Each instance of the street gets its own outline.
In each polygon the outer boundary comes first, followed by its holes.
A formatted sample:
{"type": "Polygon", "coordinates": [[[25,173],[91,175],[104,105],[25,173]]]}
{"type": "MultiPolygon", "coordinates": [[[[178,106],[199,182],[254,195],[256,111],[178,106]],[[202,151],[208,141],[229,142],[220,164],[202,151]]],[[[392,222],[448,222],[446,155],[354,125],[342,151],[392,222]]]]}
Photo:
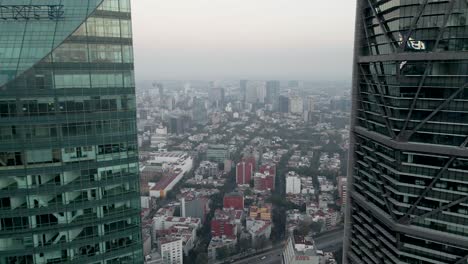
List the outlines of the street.
{"type": "MultiPolygon", "coordinates": [[[[319,235],[315,239],[315,243],[318,250],[331,251],[337,250],[342,246],[344,230],[340,228],[340,229],[335,230],[319,235]]],[[[270,263],[275,264],[279,264],[282,262],[281,258],[284,248],[280,247],[281,248],[275,248],[267,252],[250,257],[234,262],[232,263],[239,264],[247,264],[251,263],[262,264],[268,264],[270,263]],[[263,259],[261,258],[266,257],[263,259]]]]}
{"type": "Polygon", "coordinates": [[[341,247],[343,242],[344,231],[341,227],[340,229],[334,230],[330,232],[320,235],[315,238],[315,242],[317,249],[327,251],[333,251],[337,250],[341,247]]]}
{"type": "Polygon", "coordinates": [[[234,262],[237,264],[246,264],[250,263],[263,264],[280,264],[281,262],[281,255],[283,251],[282,247],[278,249],[274,249],[271,251],[267,252],[257,255],[244,259],[234,262]],[[263,259],[261,258],[266,257],[263,259]]]}

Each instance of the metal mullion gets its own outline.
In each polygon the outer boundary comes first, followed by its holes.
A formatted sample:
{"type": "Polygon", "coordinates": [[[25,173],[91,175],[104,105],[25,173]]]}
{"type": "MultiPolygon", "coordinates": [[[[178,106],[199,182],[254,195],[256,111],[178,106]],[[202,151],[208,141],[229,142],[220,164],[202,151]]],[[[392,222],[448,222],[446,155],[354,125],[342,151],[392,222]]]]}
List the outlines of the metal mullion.
{"type": "MultiPolygon", "coordinates": [[[[403,127],[398,136],[400,140],[402,135],[403,137],[407,127],[407,126],[414,110],[416,105],[419,98],[419,95],[421,91],[425,81],[429,73],[432,69],[433,63],[431,62],[427,62],[426,65],[425,71],[419,82],[417,90],[415,95],[413,99],[403,127]]],[[[409,139],[406,137],[407,138],[402,138],[405,140],[409,139]]]]}
{"type": "Polygon", "coordinates": [[[438,113],[447,105],[461,92],[466,88],[468,87],[468,83],[458,89],[448,98],[441,104],[428,116],[424,119],[412,130],[406,135],[404,136],[409,139],[412,135],[416,132],[428,121],[438,113]]]}
{"type": "Polygon", "coordinates": [[[441,168],[437,174],[432,180],[431,182],[424,190],[419,196],[417,200],[413,203],[411,207],[399,221],[401,223],[409,222],[408,221],[409,215],[415,211],[416,207],[427,194],[432,189],[435,184],[442,176],[444,172],[445,172],[455,159],[456,158],[452,156],[446,163],[443,168],[441,168]]]}
{"type": "MultiPolygon", "coordinates": [[[[394,138],[395,136],[394,131],[393,133],[393,128],[388,118],[388,112],[386,111],[385,110],[386,107],[385,102],[377,102],[375,103],[383,105],[379,108],[383,108],[385,109],[381,109],[387,128],[389,131],[389,133],[390,137],[394,138]]],[[[376,98],[378,98],[382,96],[380,92],[381,91],[376,91],[373,86],[374,84],[370,82],[367,78],[363,68],[362,65],[359,65],[361,71],[364,78],[364,80],[367,84],[372,89],[371,93],[372,92],[376,98]]],[[[378,86],[377,84],[374,85],[378,86]]],[[[379,99],[382,100],[382,98],[379,99]]]]}
{"type": "Polygon", "coordinates": [[[380,16],[376,11],[375,8],[371,2],[371,0],[367,0],[369,7],[370,8],[371,8],[375,18],[377,19],[378,23],[384,34],[387,39],[388,43],[393,51],[395,51],[395,41],[389,36],[390,34],[387,30],[384,25],[384,21],[387,22],[384,20],[382,20],[380,16]]]}
{"type": "Polygon", "coordinates": [[[461,198],[450,203],[446,205],[440,207],[436,209],[421,215],[414,217],[416,218],[410,219],[408,223],[411,223],[419,219],[428,217],[440,212],[453,206],[464,202],[467,201],[468,201],[468,196],[464,196],[466,197],[461,198]]]}

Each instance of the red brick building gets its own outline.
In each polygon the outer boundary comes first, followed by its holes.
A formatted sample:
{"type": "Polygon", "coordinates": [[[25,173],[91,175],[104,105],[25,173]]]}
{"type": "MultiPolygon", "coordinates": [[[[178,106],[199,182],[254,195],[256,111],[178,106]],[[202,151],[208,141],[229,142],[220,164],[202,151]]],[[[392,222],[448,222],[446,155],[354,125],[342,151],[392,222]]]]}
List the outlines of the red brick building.
{"type": "Polygon", "coordinates": [[[228,219],[213,219],[211,222],[211,235],[214,237],[229,236],[229,237],[238,235],[237,234],[237,226],[228,219]]]}
{"type": "Polygon", "coordinates": [[[254,172],[252,164],[241,161],[243,162],[238,163],[236,167],[236,183],[239,185],[250,184],[250,182],[252,178],[253,170],[254,172]]]}
{"type": "Polygon", "coordinates": [[[244,208],[244,198],[242,194],[238,193],[229,193],[231,194],[226,194],[223,199],[223,207],[226,208],[233,208],[237,210],[243,210],[244,208]]]}
{"type": "Polygon", "coordinates": [[[259,174],[256,174],[255,178],[254,179],[254,186],[256,190],[264,191],[265,190],[274,190],[275,186],[276,170],[276,165],[272,164],[264,164],[266,165],[262,165],[259,169],[259,174]]]}
{"type": "Polygon", "coordinates": [[[260,191],[265,191],[270,190],[270,191],[274,190],[275,182],[274,176],[270,175],[266,175],[262,173],[256,173],[254,179],[254,189],[260,191]]]}
{"type": "Polygon", "coordinates": [[[265,164],[260,167],[259,172],[263,174],[273,176],[274,179],[276,176],[276,165],[272,164],[265,164]]]}
{"type": "Polygon", "coordinates": [[[219,210],[219,209],[215,211],[214,217],[211,222],[211,231],[212,237],[220,237],[224,236],[229,237],[235,237],[241,229],[242,224],[243,212],[242,210],[229,209],[219,210]]]}

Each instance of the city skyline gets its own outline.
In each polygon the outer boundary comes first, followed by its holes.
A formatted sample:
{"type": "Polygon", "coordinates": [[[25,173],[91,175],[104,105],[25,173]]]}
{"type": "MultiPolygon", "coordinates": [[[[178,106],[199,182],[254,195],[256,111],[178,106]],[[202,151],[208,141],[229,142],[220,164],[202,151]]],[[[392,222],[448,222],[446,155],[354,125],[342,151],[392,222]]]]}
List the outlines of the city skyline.
{"type": "Polygon", "coordinates": [[[0,0],[0,264],[214,264],[218,263],[295,264],[450,264],[468,264],[468,0],[339,0],[335,1],[287,0],[0,0]]]}

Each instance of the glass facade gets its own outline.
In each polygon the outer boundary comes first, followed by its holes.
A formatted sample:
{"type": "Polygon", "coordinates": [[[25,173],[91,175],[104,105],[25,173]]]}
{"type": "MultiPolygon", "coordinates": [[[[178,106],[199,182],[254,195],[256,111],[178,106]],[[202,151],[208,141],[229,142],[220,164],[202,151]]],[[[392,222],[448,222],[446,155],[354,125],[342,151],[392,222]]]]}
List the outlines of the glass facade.
{"type": "Polygon", "coordinates": [[[97,263],[103,264],[120,263],[143,263],[140,227],[140,209],[133,58],[130,0],[0,0],[0,264],[97,263]]]}
{"type": "Polygon", "coordinates": [[[358,0],[357,5],[351,142],[348,187],[351,194],[346,216],[344,257],[347,263],[413,263],[418,264],[441,263],[468,264],[468,51],[468,1],[454,0],[358,0]]]}

